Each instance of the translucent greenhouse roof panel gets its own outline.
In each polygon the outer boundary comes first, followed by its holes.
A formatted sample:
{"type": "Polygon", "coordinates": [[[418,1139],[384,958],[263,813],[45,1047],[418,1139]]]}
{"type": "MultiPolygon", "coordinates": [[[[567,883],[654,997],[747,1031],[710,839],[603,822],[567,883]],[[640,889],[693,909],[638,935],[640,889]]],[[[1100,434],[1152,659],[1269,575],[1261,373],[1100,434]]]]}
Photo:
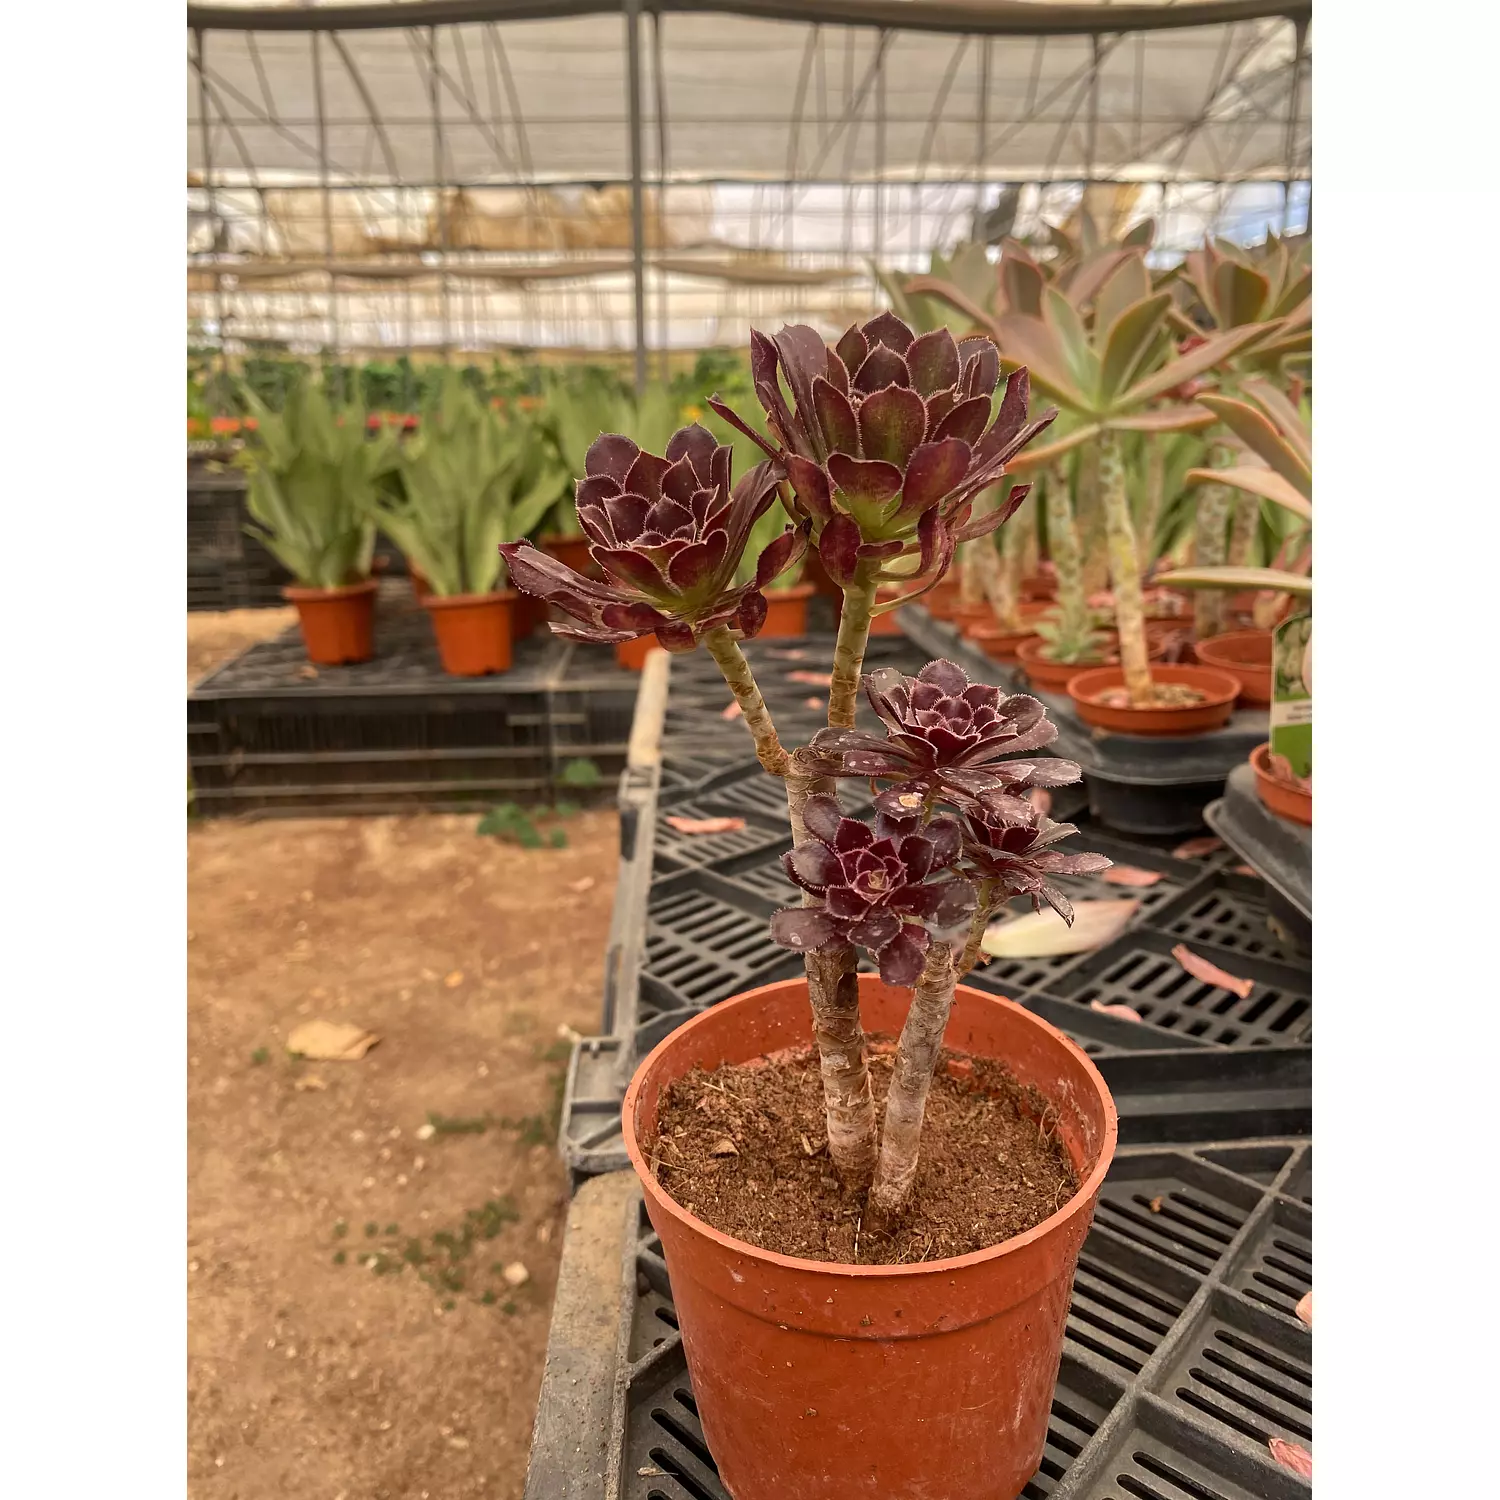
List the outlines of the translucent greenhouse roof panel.
{"type": "MultiPolygon", "coordinates": [[[[1060,3],[957,4],[936,0],[725,1],[643,0],[642,110],[649,176],[672,181],[1276,180],[1307,175],[1310,53],[1296,40],[1306,5],[1217,0],[1179,6],[1060,3]],[[940,15],[975,30],[925,29],[940,15]],[[828,15],[846,18],[842,25],[796,18],[828,15]],[[1032,18],[1038,35],[1015,30],[1032,18]]],[[[189,7],[189,168],[224,182],[317,181],[325,156],[331,181],[406,185],[624,181],[629,175],[628,57],[621,6],[579,0],[403,0],[373,8],[328,1],[319,7],[189,7]],[[199,105],[209,114],[206,151],[199,105]]]]}

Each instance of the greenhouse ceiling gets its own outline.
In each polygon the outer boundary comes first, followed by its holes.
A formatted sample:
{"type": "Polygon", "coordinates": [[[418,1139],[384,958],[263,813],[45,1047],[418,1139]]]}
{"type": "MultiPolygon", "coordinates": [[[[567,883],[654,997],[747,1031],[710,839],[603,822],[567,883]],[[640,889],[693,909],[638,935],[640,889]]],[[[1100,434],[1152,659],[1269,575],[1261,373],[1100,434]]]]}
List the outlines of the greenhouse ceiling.
{"type": "Polygon", "coordinates": [[[869,260],[910,267],[964,235],[1021,232],[1068,215],[1084,192],[1118,217],[1157,217],[1159,255],[1178,254],[1210,228],[1240,238],[1305,226],[1310,205],[1310,5],[1237,0],[1121,5],[1047,0],[390,0],[383,4],[192,5],[187,8],[190,314],[225,337],[272,337],[306,345],[475,342],[630,343],[632,278],[645,278],[657,343],[709,341],[721,320],[793,315],[835,321],[874,296],[869,260]]]}

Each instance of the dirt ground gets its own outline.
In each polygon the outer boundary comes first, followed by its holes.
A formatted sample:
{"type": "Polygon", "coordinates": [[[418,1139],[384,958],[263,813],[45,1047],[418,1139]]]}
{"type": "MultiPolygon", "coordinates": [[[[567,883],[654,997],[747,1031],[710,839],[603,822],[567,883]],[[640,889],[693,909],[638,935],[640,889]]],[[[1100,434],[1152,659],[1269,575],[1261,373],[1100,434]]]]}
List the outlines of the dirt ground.
{"type": "MultiPolygon", "coordinates": [[[[567,848],[528,850],[476,836],[474,816],[190,823],[188,834],[189,930],[189,1495],[247,1500],[295,1495],[313,1500],[516,1500],[521,1494],[565,1217],[566,1181],[552,1135],[567,1048],[559,1029],[596,1030],[617,838],[614,811],[584,811],[564,821],[567,848]],[[289,1057],[285,1040],[298,1023],[319,1018],[366,1027],[382,1039],[360,1061],[316,1062],[289,1057]]],[[[192,616],[189,627],[189,679],[281,624],[256,611],[247,618],[192,616]]]]}

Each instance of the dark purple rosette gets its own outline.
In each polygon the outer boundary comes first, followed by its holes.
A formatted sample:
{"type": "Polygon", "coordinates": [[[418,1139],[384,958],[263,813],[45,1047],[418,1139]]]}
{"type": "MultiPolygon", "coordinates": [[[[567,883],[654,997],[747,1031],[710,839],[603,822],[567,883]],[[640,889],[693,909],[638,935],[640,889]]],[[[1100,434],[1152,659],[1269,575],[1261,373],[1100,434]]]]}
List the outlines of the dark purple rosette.
{"type": "Polygon", "coordinates": [[[500,546],[515,586],[558,607],[577,624],[551,626],[566,638],[605,643],[631,640],[652,633],[668,650],[689,650],[702,633],[722,624],[735,626],[748,638],[759,632],[767,611],[763,588],[800,558],[806,547],[807,524],[789,527],[760,553],[753,579],[738,586],[734,578],[753,526],[775,501],[783,473],[774,461],[759,463],[731,489],[731,450],[697,424],[677,431],[660,458],[620,435],[603,435],[588,449],[584,477],[576,486],[577,515],[605,581],[586,578],[524,541],[500,546]]]}
{"type": "Polygon", "coordinates": [[[843,816],[836,798],[817,794],[806,801],[804,820],[810,839],[782,856],[788,876],[823,904],[780,910],[772,917],[772,938],[783,946],[806,952],[845,942],[864,948],[876,960],[883,981],[907,987],[917,983],[931,939],[950,940],[967,929],[977,906],[977,893],[968,880],[947,874],[963,845],[957,820],[940,816],[923,825],[918,818],[877,815],[873,830],[866,822],[843,816]]]}

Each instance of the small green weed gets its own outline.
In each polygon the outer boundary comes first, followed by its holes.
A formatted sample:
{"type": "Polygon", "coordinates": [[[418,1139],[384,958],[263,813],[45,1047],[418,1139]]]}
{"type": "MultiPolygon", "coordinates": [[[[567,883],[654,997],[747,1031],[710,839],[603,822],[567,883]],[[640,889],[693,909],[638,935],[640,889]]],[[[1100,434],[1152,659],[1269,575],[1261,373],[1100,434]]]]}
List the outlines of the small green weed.
{"type": "Polygon", "coordinates": [[[263,1065],[269,1061],[270,1057],[270,1050],[264,1046],[260,1046],[253,1050],[250,1056],[250,1060],[253,1065],[258,1066],[263,1065]]]}

